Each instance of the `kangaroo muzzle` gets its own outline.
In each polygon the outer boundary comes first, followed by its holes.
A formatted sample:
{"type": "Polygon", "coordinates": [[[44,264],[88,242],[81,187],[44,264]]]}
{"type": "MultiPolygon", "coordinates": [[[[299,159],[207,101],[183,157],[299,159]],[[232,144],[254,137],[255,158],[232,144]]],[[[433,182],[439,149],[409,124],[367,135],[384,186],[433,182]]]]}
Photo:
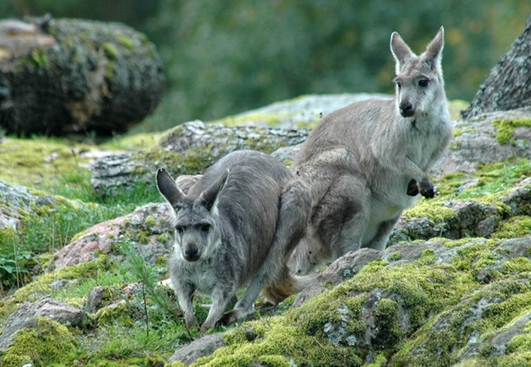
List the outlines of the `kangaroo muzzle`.
{"type": "Polygon", "coordinates": [[[402,117],[410,117],[414,115],[415,113],[415,111],[412,104],[409,102],[404,102],[406,103],[401,103],[399,106],[399,110],[402,117]]]}
{"type": "Polygon", "coordinates": [[[183,249],[183,256],[187,261],[192,262],[198,261],[200,257],[200,253],[198,247],[194,244],[187,244],[183,249]]]}

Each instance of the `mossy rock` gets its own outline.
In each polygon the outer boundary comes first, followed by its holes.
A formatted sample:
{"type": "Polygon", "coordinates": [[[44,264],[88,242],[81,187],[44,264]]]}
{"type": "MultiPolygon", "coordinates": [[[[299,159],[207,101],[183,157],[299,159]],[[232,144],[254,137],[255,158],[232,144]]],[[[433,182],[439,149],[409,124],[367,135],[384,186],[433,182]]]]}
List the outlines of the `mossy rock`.
{"type": "Polygon", "coordinates": [[[34,326],[20,330],[13,336],[13,343],[0,358],[1,365],[7,367],[19,367],[23,365],[31,365],[37,367],[52,366],[72,366],[79,344],[77,340],[67,327],[60,324],[48,318],[38,318],[34,326]]]}
{"type": "MultiPolygon", "coordinates": [[[[279,316],[248,322],[226,333],[223,339],[226,346],[219,349],[211,355],[197,360],[192,366],[242,366],[255,365],[286,366],[300,365],[317,366],[407,366],[445,366],[456,365],[464,358],[471,361],[482,361],[490,366],[498,365],[494,361],[503,361],[515,366],[516,361],[525,361],[530,352],[531,318],[530,300],[531,254],[528,237],[518,241],[487,241],[483,239],[438,242],[429,247],[430,243],[407,245],[418,250],[413,257],[405,249],[406,245],[400,247],[406,258],[390,263],[380,260],[369,263],[349,279],[309,299],[301,305],[290,309],[279,316]],[[490,279],[487,285],[480,272],[497,266],[498,277],[490,279]]],[[[392,247],[385,251],[390,255],[397,252],[392,247]]]]}
{"type": "MultiPolygon", "coordinates": [[[[154,109],[161,97],[164,84],[161,60],[154,45],[147,40],[146,36],[123,24],[71,19],[49,19],[34,27],[32,32],[24,34],[16,45],[32,38],[43,39],[47,42],[37,42],[23,54],[19,54],[16,48],[7,50],[11,57],[1,59],[0,85],[5,86],[8,90],[0,112],[0,126],[9,133],[29,136],[33,134],[60,135],[81,132],[95,132],[101,135],[126,132],[131,125],[139,122],[154,109]]],[[[0,35],[8,41],[15,36],[0,35]]]]}

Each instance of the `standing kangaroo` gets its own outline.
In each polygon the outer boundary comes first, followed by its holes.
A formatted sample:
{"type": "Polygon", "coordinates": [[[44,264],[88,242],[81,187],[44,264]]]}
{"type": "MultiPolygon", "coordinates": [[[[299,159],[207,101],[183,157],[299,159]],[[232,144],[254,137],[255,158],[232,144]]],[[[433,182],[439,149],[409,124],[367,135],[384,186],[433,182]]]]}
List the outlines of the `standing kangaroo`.
{"type": "Polygon", "coordinates": [[[396,63],[395,99],[371,99],[353,104],[325,116],[313,130],[302,147],[291,169],[309,184],[313,202],[309,222],[310,227],[308,235],[295,250],[290,261],[290,267],[297,273],[306,273],[327,260],[335,259],[350,251],[365,247],[383,250],[387,243],[390,233],[404,209],[413,205],[419,193],[429,198],[434,196],[434,189],[427,175],[428,171],[446,149],[452,136],[451,122],[445,94],[441,63],[444,40],[444,30],[442,27],[421,56],[415,55],[396,31],[391,35],[390,48],[396,63]]]}
{"type": "Polygon", "coordinates": [[[235,304],[234,309],[223,316],[222,322],[233,322],[252,313],[254,301],[265,286],[264,295],[274,302],[279,302],[289,295],[299,292],[307,283],[308,279],[292,276],[287,267],[288,260],[294,248],[304,235],[311,204],[308,187],[281,163],[272,157],[262,153],[250,151],[237,151],[226,156],[212,166],[201,176],[185,176],[176,183],[164,169],[157,172],[157,185],[161,193],[172,206],[175,217],[174,249],[169,262],[171,279],[188,327],[195,322],[192,299],[196,290],[210,296],[213,302],[207,318],[201,327],[205,330],[214,327],[226,309],[235,304]],[[237,290],[249,285],[239,302],[236,297],[237,290]]]}

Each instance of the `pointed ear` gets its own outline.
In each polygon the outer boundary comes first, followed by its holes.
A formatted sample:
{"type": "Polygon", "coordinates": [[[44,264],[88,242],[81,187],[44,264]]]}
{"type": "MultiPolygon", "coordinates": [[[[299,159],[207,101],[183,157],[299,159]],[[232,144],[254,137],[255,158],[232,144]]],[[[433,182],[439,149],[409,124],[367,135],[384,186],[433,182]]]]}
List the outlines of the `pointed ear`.
{"type": "Polygon", "coordinates": [[[403,64],[409,59],[415,55],[397,32],[393,32],[391,36],[390,44],[390,48],[392,53],[395,60],[395,70],[397,75],[398,75],[403,64]]]}
{"type": "Polygon", "coordinates": [[[167,172],[163,169],[159,169],[156,176],[157,186],[160,192],[170,204],[173,208],[176,203],[180,201],[186,195],[176,186],[175,182],[167,172]]]}
{"type": "Polygon", "coordinates": [[[228,168],[222,175],[211,184],[209,188],[202,192],[199,198],[201,200],[201,204],[206,207],[208,211],[210,211],[217,206],[218,196],[225,186],[228,180],[230,172],[228,168]]]}
{"type": "Polygon", "coordinates": [[[432,69],[436,69],[441,70],[442,51],[444,46],[444,27],[441,26],[437,34],[433,40],[429,43],[426,50],[424,54],[425,60],[431,65],[432,69]]]}

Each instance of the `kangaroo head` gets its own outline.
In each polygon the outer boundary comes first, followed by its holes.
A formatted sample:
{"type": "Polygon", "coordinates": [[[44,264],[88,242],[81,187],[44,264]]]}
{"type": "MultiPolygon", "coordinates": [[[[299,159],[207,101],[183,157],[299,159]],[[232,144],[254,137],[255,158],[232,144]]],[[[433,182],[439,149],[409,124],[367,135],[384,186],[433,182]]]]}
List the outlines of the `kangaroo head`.
{"type": "Polygon", "coordinates": [[[397,107],[401,116],[406,118],[432,110],[431,106],[434,101],[439,101],[442,97],[446,102],[441,64],[444,41],[444,29],[442,26],[435,37],[428,45],[426,51],[419,56],[412,52],[408,45],[404,42],[400,35],[395,31],[391,36],[390,46],[395,62],[395,66],[396,76],[394,80],[396,87],[396,95],[397,107]]]}
{"type": "Polygon", "coordinates": [[[200,260],[209,254],[219,242],[220,238],[220,232],[218,224],[218,220],[219,216],[217,208],[219,196],[227,182],[229,174],[228,170],[213,182],[209,187],[196,197],[189,197],[179,188],[171,177],[164,169],[160,169],[157,174],[157,185],[160,192],[170,204],[175,214],[174,231],[174,247],[175,251],[179,251],[181,255],[186,261],[193,262],[200,260]]]}

